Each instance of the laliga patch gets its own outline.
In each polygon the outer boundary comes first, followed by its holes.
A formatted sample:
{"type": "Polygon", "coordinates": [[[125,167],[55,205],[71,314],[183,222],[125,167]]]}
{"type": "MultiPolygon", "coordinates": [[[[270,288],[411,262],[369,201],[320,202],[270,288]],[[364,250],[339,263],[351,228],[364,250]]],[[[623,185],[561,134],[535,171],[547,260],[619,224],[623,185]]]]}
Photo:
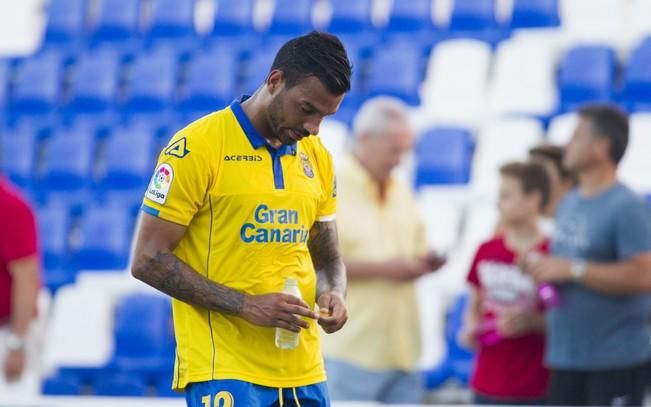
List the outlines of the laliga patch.
{"type": "Polygon", "coordinates": [[[173,168],[168,164],[162,164],[156,169],[152,178],[146,194],[146,197],[152,201],[163,205],[166,202],[170,187],[173,180],[173,168]]]}

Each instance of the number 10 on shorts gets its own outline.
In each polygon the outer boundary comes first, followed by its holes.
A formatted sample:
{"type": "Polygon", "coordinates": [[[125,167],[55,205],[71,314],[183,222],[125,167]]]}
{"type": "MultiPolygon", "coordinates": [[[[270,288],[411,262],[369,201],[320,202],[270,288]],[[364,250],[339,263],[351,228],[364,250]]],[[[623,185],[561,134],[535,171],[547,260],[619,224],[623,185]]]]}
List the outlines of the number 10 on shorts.
{"type": "Polygon", "coordinates": [[[212,396],[210,395],[203,396],[201,400],[202,400],[203,407],[234,407],[234,400],[232,394],[226,391],[219,391],[214,397],[213,403],[211,405],[211,400],[212,396]]]}

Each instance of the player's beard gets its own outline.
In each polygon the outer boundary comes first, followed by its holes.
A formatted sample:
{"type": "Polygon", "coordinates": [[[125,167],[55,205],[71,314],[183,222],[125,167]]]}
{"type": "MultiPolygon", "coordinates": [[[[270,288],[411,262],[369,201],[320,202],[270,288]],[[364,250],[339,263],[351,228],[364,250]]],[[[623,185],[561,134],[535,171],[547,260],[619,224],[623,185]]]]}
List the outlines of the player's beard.
{"type": "Polygon", "coordinates": [[[269,126],[273,132],[275,137],[284,145],[292,145],[296,143],[296,140],[289,135],[290,130],[288,127],[284,127],[280,124],[284,121],[283,102],[283,90],[280,94],[276,95],[270,103],[266,113],[269,126]]]}

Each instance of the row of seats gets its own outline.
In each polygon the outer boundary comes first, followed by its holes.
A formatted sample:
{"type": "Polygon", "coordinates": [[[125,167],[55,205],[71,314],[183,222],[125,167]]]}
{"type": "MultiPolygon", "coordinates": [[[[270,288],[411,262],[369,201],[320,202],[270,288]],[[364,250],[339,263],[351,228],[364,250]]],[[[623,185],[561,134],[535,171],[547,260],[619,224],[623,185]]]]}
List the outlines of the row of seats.
{"type": "MultiPolygon", "coordinates": [[[[51,0],[48,7],[48,22],[45,40],[50,43],[69,43],[87,37],[93,42],[112,41],[122,41],[142,36],[152,40],[190,37],[196,35],[195,13],[198,0],[100,0],[94,9],[92,0],[51,0]]],[[[504,35],[501,31],[526,27],[551,27],[559,25],[558,5],[556,0],[514,0],[510,21],[503,25],[497,21],[495,0],[454,0],[447,28],[452,32],[472,32],[479,33],[486,38],[497,38],[504,35]]],[[[312,0],[276,0],[268,26],[261,29],[267,33],[274,35],[294,35],[316,28],[339,33],[357,33],[374,29],[372,0],[349,1],[345,0],[329,0],[330,18],[322,26],[313,21],[314,8],[319,2],[312,0]]],[[[393,1],[383,28],[387,33],[410,33],[435,30],[431,0],[393,1]]],[[[256,32],[254,17],[257,0],[219,0],[214,14],[213,35],[240,35],[256,32]]]]}
{"type": "MultiPolygon", "coordinates": [[[[101,396],[171,396],[178,395],[171,390],[175,349],[170,299],[156,294],[131,293],[120,298],[112,315],[112,345],[108,360],[99,365],[59,365],[43,383],[43,393],[51,395],[72,395],[89,394],[101,396]]],[[[56,348],[52,352],[57,353],[56,348]]]]}
{"type": "MultiPolygon", "coordinates": [[[[613,101],[630,111],[649,111],[651,107],[648,96],[651,91],[651,74],[647,67],[651,60],[651,39],[647,39],[634,49],[621,72],[614,51],[608,47],[586,45],[569,49],[562,58],[555,79],[551,59],[534,50],[531,60],[540,62],[535,69],[516,71],[521,63],[534,65],[523,60],[532,54],[531,50],[510,42],[499,48],[494,58],[488,46],[472,40],[445,41],[433,49],[427,66],[418,46],[400,41],[383,44],[365,59],[355,52],[350,53],[354,67],[353,88],[345,100],[338,117],[347,123],[365,98],[383,94],[397,96],[413,106],[422,105],[429,119],[469,124],[481,117],[487,101],[497,113],[519,112],[544,116],[573,110],[581,104],[590,101],[613,101]],[[513,92],[521,92],[529,103],[515,104],[519,99],[513,92]],[[458,64],[462,58],[473,63],[458,64]],[[489,74],[494,59],[495,71],[489,74]],[[534,105],[539,94],[540,102],[534,105]]],[[[273,47],[255,51],[247,59],[229,46],[216,46],[199,53],[188,61],[178,61],[176,53],[159,50],[146,51],[127,62],[119,53],[104,50],[82,54],[71,64],[66,64],[59,54],[46,53],[14,64],[0,63],[0,107],[3,103],[10,115],[41,114],[59,110],[69,114],[93,114],[117,111],[127,114],[172,111],[202,113],[226,105],[239,94],[253,92],[264,79],[278,47],[278,43],[273,47]]]]}

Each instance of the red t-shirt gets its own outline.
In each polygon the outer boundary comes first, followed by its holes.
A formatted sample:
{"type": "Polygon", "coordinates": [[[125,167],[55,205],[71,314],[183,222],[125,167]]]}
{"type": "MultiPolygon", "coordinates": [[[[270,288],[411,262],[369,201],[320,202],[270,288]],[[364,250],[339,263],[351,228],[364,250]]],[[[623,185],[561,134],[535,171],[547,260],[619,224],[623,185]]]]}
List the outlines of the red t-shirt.
{"type": "Polygon", "coordinates": [[[11,314],[12,294],[12,276],[8,269],[8,263],[38,254],[35,219],[30,206],[21,196],[19,192],[0,176],[0,325],[7,323],[11,314]]]}
{"type": "MultiPolygon", "coordinates": [[[[481,346],[477,354],[475,368],[471,382],[472,388],[478,393],[489,397],[509,399],[535,399],[544,397],[547,387],[549,374],[543,363],[545,344],[545,336],[537,333],[514,338],[503,338],[491,346],[481,346]]],[[[524,307],[532,310],[541,307],[537,295],[537,287],[534,281],[520,270],[516,263],[516,253],[506,246],[505,239],[499,236],[479,246],[467,278],[468,282],[478,289],[481,305],[482,321],[493,320],[501,307],[524,307]]],[[[537,247],[537,251],[549,253],[549,242],[546,240],[537,247]]]]}

